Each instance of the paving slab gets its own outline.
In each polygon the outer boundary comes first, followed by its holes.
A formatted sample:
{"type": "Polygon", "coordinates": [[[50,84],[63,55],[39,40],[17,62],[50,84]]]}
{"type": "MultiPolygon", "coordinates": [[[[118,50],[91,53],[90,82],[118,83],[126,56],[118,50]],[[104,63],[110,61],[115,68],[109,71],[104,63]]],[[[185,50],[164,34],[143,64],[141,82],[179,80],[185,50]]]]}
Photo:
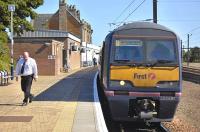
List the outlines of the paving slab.
{"type": "Polygon", "coordinates": [[[34,101],[26,106],[20,106],[23,99],[23,94],[20,88],[20,82],[12,81],[10,85],[6,86],[0,86],[0,122],[0,132],[71,132],[69,131],[78,132],[82,131],[95,132],[96,130],[96,126],[94,113],[93,96],[93,80],[96,70],[95,68],[90,68],[79,71],[74,71],[71,73],[67,73],[56,76],[40,76],[38,81],[33,83],[32,92],[35,96],[34,101]],[[18,121],[13,121],[17,119],[18,121]]]}

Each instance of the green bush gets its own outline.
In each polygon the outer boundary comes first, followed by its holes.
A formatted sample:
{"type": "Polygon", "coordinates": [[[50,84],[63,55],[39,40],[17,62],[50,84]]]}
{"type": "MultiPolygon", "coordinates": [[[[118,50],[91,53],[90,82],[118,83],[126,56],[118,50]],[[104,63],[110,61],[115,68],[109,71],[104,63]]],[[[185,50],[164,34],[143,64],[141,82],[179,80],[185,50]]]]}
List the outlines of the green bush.
{"type": "Polygon", "coordinates": [[[190,50],[191,53],[190,56],[190,62],[200,62],[200,48],[199,47],[195,47],[190,50]]]}
{"type": "Polygon", "coordinates": [[[1,33],[0,31],[0,70],[9,70],[10,64],[10,55],[9,55],[10,53],[7,41],[8,39],[7,33],[2,31],[1,33]]]}

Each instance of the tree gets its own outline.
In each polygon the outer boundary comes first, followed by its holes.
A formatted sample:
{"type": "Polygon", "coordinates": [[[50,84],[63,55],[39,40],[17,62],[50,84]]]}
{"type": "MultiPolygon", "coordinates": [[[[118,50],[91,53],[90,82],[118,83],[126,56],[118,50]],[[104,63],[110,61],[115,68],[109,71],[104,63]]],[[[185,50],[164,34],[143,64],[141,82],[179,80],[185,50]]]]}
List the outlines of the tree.
{"type": "Polygon", "coordinates": [[[0,70],[8,70],[9,68],[9,60],[10,62],[9,49],[7,43],[7,33],[5,32],[0,32],[0,70]]]}
{"type": "Polygon", "coordinates": [[[200,61],[199,57],[200,59],[200,48],[199,47],[195,47],[191,49],[190,62],[196,62],[200,61]]]}
{"type": "Polygon", "coordinates": [[[182,52],[183,62],[187,62],[188,51],[182,50],[182,52]]]}
{"type": "Polygon", "coordinates": [[[39,6],[43,4],[43,0],[0,0],[0,70],[8,70],[9,68],[9,63],[10,59],[9,52],[9,48],[7,43],[8,37],[7,32],[6,34],[6,29],[10,29],[10,22],[11,14],[8,10],[8,5],[10,4],[14,4],[15,6],[15,10],[13,14],[13,25],[14,33],[18,34],[16,35],[20,35],[22,34],[24,30],[29,31],[33,31],[33,28],[31,24],[28,20],[27,18],[34,19],[37,15],[34,9],[38,8],[39,6]]]}
{"type": "Polygon", "coordinates": [[[33,28],[31,24],[27,19],[28,18],[34,19],[37,15],[34,9],[38,8],[39,6],[43,4],[43,0],[0,0],[0,31],[6,31],[6,28],[10,28],[10,13],[8,10],[8,5],[10,4],[14,4],[16,8],[13,17],[14,29],[14,33],[18,34],[19,35],[23,33],[23,30],[29,31],[33,31],[33,28]]]}

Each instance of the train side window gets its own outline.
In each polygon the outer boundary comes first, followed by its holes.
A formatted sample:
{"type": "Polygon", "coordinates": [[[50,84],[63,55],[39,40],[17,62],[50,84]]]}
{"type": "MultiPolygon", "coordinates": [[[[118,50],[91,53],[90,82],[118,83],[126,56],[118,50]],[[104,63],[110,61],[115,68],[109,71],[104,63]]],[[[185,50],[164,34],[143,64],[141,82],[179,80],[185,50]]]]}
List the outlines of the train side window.
{"type": "Polygon", "coordinates": [[[99,65],[103,65],[102,60],[103,62],[103,58],[104,54],[103,56],[104,53],[105,41],[103,41],[103,45],[101,50],[99,54],[99,62],[98,60],[99,65]]]}

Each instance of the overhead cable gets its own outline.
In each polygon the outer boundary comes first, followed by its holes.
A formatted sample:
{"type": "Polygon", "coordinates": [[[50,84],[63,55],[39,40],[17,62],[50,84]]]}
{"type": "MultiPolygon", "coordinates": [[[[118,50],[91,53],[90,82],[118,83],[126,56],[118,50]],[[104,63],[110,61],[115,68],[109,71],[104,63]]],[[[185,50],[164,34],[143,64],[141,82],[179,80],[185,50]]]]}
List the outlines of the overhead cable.
{"type": "Polygon", "coordinates": [[[128,5],[120,14],[114,21],[114,24],[124,13],[136,0],[132,0],[128,5]]]}

